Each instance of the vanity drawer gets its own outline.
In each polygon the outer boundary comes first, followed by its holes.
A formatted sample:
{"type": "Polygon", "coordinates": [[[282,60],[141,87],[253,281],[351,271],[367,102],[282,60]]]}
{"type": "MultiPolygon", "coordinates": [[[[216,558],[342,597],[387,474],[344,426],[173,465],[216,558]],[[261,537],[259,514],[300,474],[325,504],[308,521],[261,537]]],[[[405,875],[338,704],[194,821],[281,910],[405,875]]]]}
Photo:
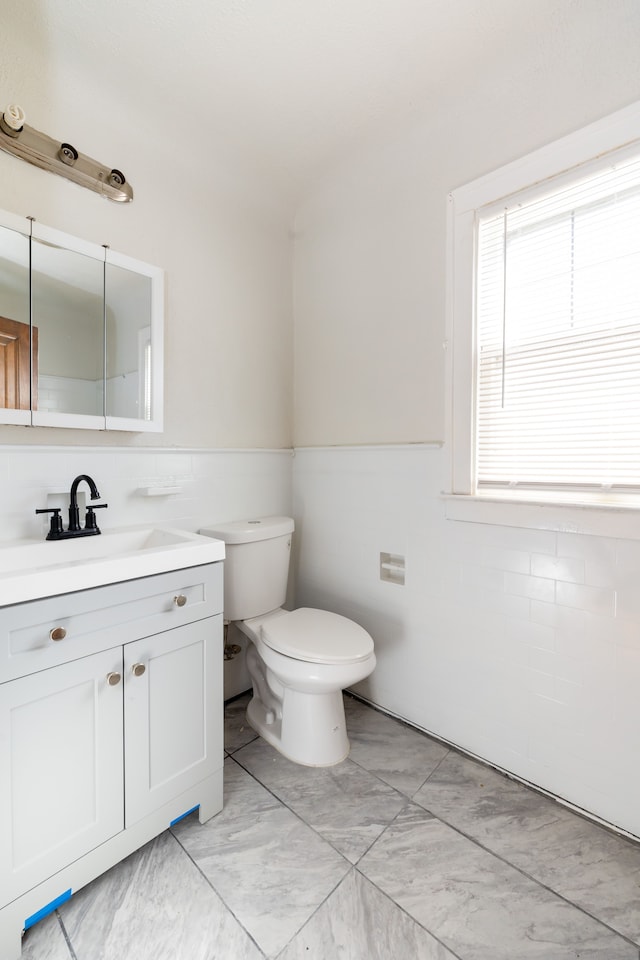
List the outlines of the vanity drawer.
{"type": "Polygon", "coordinates": [[[222,563],[213,563],[16,605],[0,609],[0,683],[189,623],[221,613],[223,605],[222,563]]]}

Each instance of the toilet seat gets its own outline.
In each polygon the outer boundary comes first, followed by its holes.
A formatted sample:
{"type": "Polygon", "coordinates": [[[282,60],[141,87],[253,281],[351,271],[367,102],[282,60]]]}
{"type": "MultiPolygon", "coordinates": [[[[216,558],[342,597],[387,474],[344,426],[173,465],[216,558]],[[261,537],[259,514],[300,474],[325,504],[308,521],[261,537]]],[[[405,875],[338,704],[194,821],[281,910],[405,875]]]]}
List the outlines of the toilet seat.
{"type": "Polygon", "coordinates": [[[327,611],[309,608],[299,608],[290,612],[283,611],[283,615],[269,619],[261,625],[260,635],[263,642],[274,651],[291,658],[308,662],[334,664],[351,663],[366,659],[373,653],[373,640],[361,626],[342,616],[327,611]]]}

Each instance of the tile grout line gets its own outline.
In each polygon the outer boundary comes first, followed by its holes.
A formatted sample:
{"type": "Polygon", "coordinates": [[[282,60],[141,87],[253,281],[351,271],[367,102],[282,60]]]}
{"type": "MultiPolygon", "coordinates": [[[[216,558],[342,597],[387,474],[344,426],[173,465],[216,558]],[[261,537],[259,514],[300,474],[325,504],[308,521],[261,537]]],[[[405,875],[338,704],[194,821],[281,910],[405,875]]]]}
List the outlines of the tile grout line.
{"type": "Polygon", "coordinates": [[[271,788],[266,785],[240,762],[235,756],[230,756],[229,759],[233,760],[238,766],[283,807],[291,813],[297,820],[303,824],[310,830],[320,839],[329,846],[351,867],[355,866],[341,851],[337,849],[333,842],[322,835],[313,825],[309,823],[295,810],[284,800],[277,795],[271,788]]]}
{"type": "Polygon", "coordinates": [[[410,799],[413,801],[418,792],[426,785],[436,772],[437,772],[444,761],[450,756],[452,752],[452,748],[449,748],[445,754],[430,773],[427,776],[418,789],[411,795],[410,799]]]}
{"type": "MultiPolygon", "coordinates": [[[[412,805],[417,806],[411,798],[403,794],[406,800],[405,804],[396,814],[389,823],[385,825],[378,837],[374,839],[367,849],[353,866],[358,873],[365,881],[369,883],[382,895],[414,923],[423,930],[447,951],[456,960],[463,960],[463,958],[451,948],[426,926],[413,916],[392,897],[383,890],[370,878],[360,869],[359,865],[363,859],[367,854],[383,836],[391,826],[408,807],[412,805]]],[[[420,807],[425,813],[427,811],[420,807]]]]}
{"type": "Polygon", "coordinates": [[[313,911],[298,930],[296,931],[290,939],[275,956],[274,960],[277,960],[302,932],[316,915],[320,909],[327,901],[338,889],[351,873],[356,870],[355,865],[350,864],[350,868],[347,872],[335,885],[313,911]]]}
{"type": "Polygon", "coordinates": [[[252,743],[260,737],[256,734],[253,738],[242,744],[231,749],[225,748],[225,752],[226,756],[231,757],[240,750],[252,743]]]}
{"type": "Polygon", "coordinates": [[[58,909],[56,909],[55,913],[61,929],[63,935],[71,956],[72,960],[78,960],[77,955],[73,947],[71,939],[68,933],[62,917],[58,909]]]}
{"type": "Polygon", "coordinates": [[[368,883],[372,886],[397,909],[413,923],[424,931],[449,953],[454,960],[464,960],[464,958],[450,947],[427,927],[413,916],[403,907],[399,904],[388,894],[383,890],[370,878],[359,869],[358,865],[354,865],[353,869],[368,883]]]}
{"type": "Polygon", "coordinates": [[[526,878],[564,903],[572,907],[630,945],[635,947],[640,952],[640,944],[626,935],[612,927],[602,919],[592,914],[584,908],[530,874],[525,870],[512,863],[504,856],[486,846],[462,830],[412,799],[411,802],[422,811],[428,814],[430,818],[436,820],[466,839],[484,852],[494,857],[501,862],[510,867],[526,878]]]}
{"type": "Polygon", "coordinates": [[[197,861],[186,849],[174,832],[170,827],[168,830],[184,855],[194,866],[207,885],[218,898],[228,912],[234,919],[249,938],[259,952],[261,956],[268,960],[267,955],[241,921],[204,872],[197,861]]]}
{"type": "MultiPolygon", "coordinates": [[[[274,960],[287,948],[306,926],[320,908],[344,881],[355,867],[332,843],[320,834],[317,830],[265,785],[239,762],[232,754],[227,756],[245,773],[256,783],[277,801],[280,806],[287,810],[324,842],[329,846],[344,860],[348,867],[347,871],[339,880],[290,939],[275,956],[274,960]]],[[[242,928],[256,945],[264,957],[269,960],[268,956],[259,946],[252,936],[232,910],[210,880],[205,875],[194,858],[188,853],[172,831],[172,835],[183,851],[194,864],[214,892],[220,899],[242,928]]],[[[240,746],[237,750],[243,749],[240,746]]],[[[259,739],[257,735],[255,739],[259,739]]]]}

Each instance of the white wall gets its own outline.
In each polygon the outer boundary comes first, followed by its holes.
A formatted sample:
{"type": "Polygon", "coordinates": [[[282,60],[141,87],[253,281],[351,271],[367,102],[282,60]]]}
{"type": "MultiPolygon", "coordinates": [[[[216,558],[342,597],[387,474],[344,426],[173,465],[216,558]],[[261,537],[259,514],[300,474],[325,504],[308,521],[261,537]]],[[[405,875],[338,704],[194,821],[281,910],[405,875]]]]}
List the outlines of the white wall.
{"type": "Polygon", "coordinates": [[[423,108],[423,119],[407,130],[386,129],[378,141],[335,170],[306,199],[297,214],[294,260],[295,348],[295,446],[440,441],[444,437],[445,241],[447,195],[451,190],[640,98],[640,5],[634,0],[559,0],[545,36],[515,37],[500,56],[483,63],[485,73],[462,74],[458,86],[440,90],[423,108]]]}
{"type": "Polygon", "coordinates": [[[640,687],[640,608],[633,598],[640,568],[640,541],[445,520],[443,482],[446,225],[446,196],[451,189],[640,98],[640,6],[630,1],[558,3],[546,38],[517,37],[501,58],[460,89],[443,90],[409,131],[394,130],[334,171],[305,202],[297,217],[295,255],[295,414],[294,509],[298,526],[297,603],[324,606],[352,616],[372,630],[379,658],[375,674],[358,689],[376,703],[635,834],[640,836],[640,778],[637,765],[637,691],[640,687]],[[379,552],[404,554],[408,575],[405,587],[379,582],[379,552]]]}
{"type": "MultiPolygon", "coordinates": [[[[289,218],[258,172],[226,151],[222,130],[218,150],[199,153],[197,131],[179,130],[179,124],[162,114],[161,104],[150,103],[146,114],[135,97],[121,87],[117,73],[110,77],[90,73],[91,37],[78,37],[78,62],[57,55],[58,42],[42,0],[8,0],[3,6],[0,36],[0,110],[8,103],[19,103],[27,113],[27,123],[51,136],[73,143],[79,151],[123,171],[135,191],[132,204],[113,203],[84,188],[0,151],[0,207],[99,244],[108,243],[116,250],[166,269],[165,428],[163,435],[92,434],[88,432],[0,426],[0,441],[12,444],[31,443],[198,447],[289,447],[291,440],[291,384],[292,380],[289,218]]],[[[96,23],[96,30],[115,28],[113,24],[96,23]]]]}

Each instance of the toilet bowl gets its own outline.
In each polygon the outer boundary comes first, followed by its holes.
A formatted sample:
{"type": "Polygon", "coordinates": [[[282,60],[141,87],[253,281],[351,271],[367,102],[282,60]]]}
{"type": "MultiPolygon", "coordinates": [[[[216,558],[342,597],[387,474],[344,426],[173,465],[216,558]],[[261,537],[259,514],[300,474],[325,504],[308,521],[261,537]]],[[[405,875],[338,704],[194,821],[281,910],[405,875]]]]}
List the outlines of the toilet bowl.
{"type": "Polygon", "coordinates": [[[329,612],[308,608],[300,608],[289,612],[280,609],[269,614],[239,623],[239,628],[253,641],[247,655],[247,665],[253,682],[254,694],[247,711],[247,719],[254,729],[285,756],[298,763],[316,766],[332,765],[346,758],[349,748],[342,695],[343,689],[363,679],[373,671],[376,661],[371,637],[365,630],[346,618],[329,612]]]}
{"type": "Polygon", "coordinates": [[[281,608],[285,598],[293,522],[290,518],[273,517],[215,525],[202,529],[199,533],[222,539],[226,544],[224,613],[251,641],[247,651],[247,665],[253,686],[253,696],[247,709],[247,720],[254,730],[287,758],[297,763],[313,766],[327,766],[341,762],[349,754],[342,690],[366,677],[375,669],[376,660],[372,638],[361,626],[338,614],[311,608],[288,611],[281,608]]]}

